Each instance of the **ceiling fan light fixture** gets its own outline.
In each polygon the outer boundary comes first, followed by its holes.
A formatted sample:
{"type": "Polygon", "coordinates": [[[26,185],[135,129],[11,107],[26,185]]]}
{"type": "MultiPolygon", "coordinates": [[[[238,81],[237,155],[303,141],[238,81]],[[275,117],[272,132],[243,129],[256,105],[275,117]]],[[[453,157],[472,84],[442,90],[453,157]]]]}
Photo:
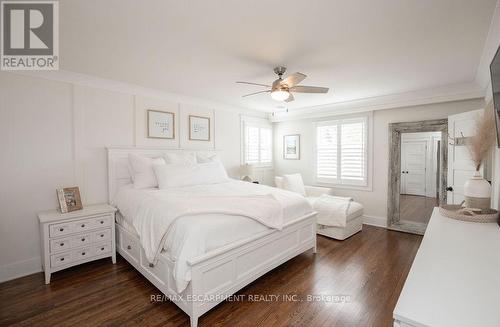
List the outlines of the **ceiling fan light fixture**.
{"type": "Polygon", "coordinates": [[[273,91],[271,92],[271,96],[274,100],[279,101],[284,101],[289,98],[290,94],[287,90],[278,89],[278,90],[273,91]]]}

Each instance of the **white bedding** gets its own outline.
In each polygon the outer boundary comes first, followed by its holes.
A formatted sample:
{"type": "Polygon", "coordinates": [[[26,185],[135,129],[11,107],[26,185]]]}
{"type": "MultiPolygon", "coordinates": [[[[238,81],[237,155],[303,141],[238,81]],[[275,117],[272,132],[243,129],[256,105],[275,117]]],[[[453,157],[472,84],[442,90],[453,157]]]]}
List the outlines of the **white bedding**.
{"type": "MultiPolygon", "coordinates": [[[[162,249],[176,263],[173,274],[177,285],[178,292],[182,292],[188,284],[191,278],[191,272],[187,261],[223,246],[265,231],[270,228],[253,219],[239,215],[218,214],[185,215],[172,223],[166,235],[162,249]]],[[[234,180],[225,183],[182,187],[161,190],[155,189],[138,190],[130,186],[123,187],[118,193],[114,201],[125,221],[128,229],[133,229],[138,236],[136,227],[148,215],[144,215],[145,210],[155,202],[160,202],[167,197],[190,196],[194,197],[199,196],[259,196],[272,194],[283,210],[283,224],[312,212],[312,208],[304,198],[294,193],[265,186],[234,180]]]]}

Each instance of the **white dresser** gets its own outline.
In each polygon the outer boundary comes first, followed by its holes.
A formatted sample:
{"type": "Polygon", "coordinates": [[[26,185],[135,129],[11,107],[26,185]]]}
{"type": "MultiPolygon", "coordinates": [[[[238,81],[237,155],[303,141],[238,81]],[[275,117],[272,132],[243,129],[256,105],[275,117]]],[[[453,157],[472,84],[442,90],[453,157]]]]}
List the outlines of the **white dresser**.
{"type": "Polygon", "coordinates": [[[40,231],[42,246],[42,259],[45,276],[45,283],[49,285],[51,273],[73,266],[87,262],[111,256],[113,264],[116,262],[115,241],[115,230],[114,217],[116,209],[109,204],[86,206],[84,209],[64,214],[57,210],[46,211],[38,214],[40,225],[40,231]]]}
{"type": "Polygon", "coordinates": [[[435,208],[423,239],[393,313],[394,321],[394,326],[403,327],[414,326],[443,327],[500,326],[500,227],[495,223],[484,224],[459,221],[444,217],[439,214],[439,209],[435,208]]]}

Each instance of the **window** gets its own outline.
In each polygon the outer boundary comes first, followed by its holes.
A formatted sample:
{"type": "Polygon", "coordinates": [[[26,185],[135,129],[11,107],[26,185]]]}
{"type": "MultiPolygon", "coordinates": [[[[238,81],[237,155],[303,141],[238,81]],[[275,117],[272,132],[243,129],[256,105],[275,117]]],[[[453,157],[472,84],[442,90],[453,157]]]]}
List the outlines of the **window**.
{"type": "Polygon", "coordinates": [[[245,121],[243,122],[244,140],[243,148],[244,150],[244,163],[249,164],[265,166],[268,166],[272,164],[272,126],[267,122],[245,121]]]}
{"type": "Polygon", "coordinates": [[[319,122],[316,126],[316,179],[318,183],[335,184],[354,186],[368,186],[368,148],[367,143],[368,117],[359,117],[325,122],[319,122]]]}

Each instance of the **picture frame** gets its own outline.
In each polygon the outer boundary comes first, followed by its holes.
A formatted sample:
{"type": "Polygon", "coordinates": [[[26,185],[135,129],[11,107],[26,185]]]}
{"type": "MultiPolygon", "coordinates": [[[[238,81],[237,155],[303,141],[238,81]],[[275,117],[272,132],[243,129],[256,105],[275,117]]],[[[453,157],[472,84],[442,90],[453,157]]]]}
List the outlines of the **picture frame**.
{"type": "Polygon", "coordinates": [[[283,158],[287,160],[300,160],[300,134],[293,134],[291,135],[284,135],[283,138],[283,158]]]}
{"type": "Polygon", "coordinates": [[[69,187],[65,188],[61,188],[56,190],[60,207],[61,212],[64,213],[70,212],[83,209],[79,189],[79,187],[69,187]]]}
{"type": "Polygon", "coordinates": [[[171,112],[157,110],[147,109],[147,137],[155,139],[175,139],[175,113],[171,112]]]}
{"type": "Polygon", "coordinates": [[[193,115],[189,115],[188,119],[189,121],[189,140],[194,141],[210,141],[211,136],[210,125],[210,118],[206,117],[193,115]]]}

